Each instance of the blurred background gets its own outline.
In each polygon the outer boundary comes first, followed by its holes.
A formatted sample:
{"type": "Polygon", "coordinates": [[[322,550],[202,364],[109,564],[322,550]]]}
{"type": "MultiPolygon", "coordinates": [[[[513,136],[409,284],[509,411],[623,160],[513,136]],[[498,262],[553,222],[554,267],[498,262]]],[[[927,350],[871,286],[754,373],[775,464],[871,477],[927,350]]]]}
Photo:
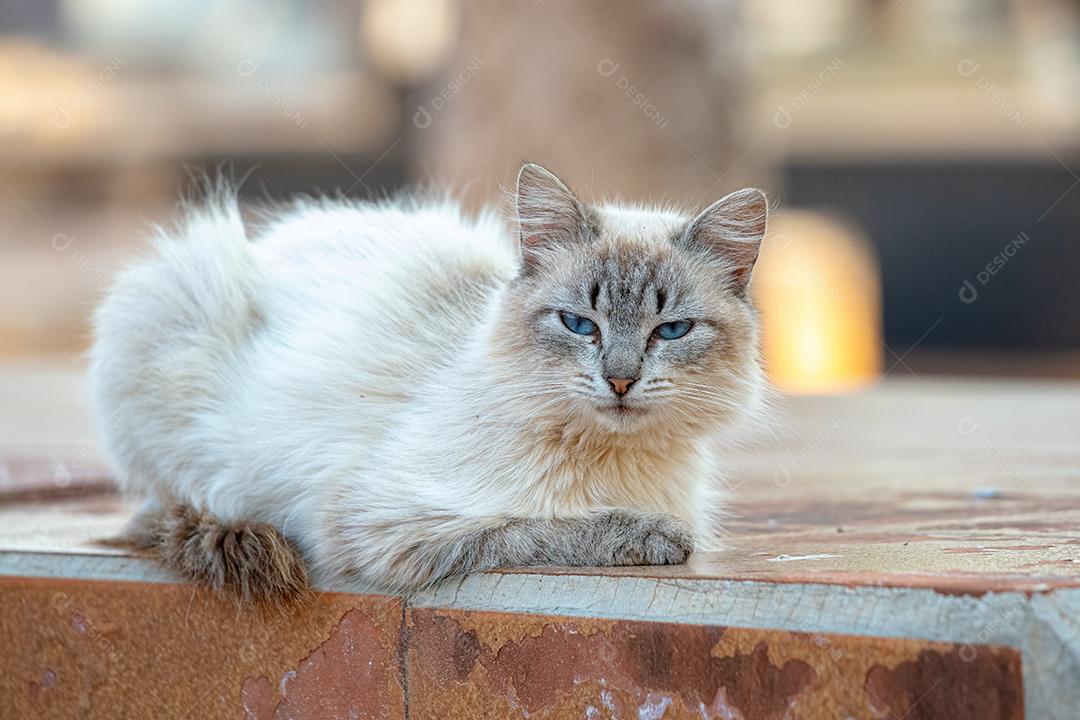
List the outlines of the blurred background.
{"type": "Polygon", "coordinates": [[[405,187],[453,184],[471,206],[500,201],[522,159],[541,161],[585,196],[667,200],[697,208],[747,184],[767,189],[776,211],[754,284],[766,323],[765,345],[771,373],[782,389],[815,393],[845,391],[893,373],[1080,377],[1080,5],[1068,0],[720,0],[570,2],[559,0],[327,0],[0,0],[0,364],[75,362],[88,345],[88,315],[119,266],[144,249],[150,223],[169,221],[194,174],[221,168],[244,181],[242,198],[253,205],[319,191],[367,198],[405,187]]]}

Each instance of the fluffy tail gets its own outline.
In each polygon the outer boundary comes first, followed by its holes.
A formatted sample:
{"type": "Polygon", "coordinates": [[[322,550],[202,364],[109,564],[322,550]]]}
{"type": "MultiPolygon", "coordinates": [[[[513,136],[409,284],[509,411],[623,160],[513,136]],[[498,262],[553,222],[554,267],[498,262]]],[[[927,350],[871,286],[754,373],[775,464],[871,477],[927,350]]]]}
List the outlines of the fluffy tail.
{"type": "Polygon", "coordinates": [[[156,557],[168,567],[193,582],[211,587],[217,591],[235,595],[245,601],[280,605],[293,603],[304,598],[310,591],[306,565],[297,548],[275,528],[268,524],[243,522],[226,523],[214,516],[182,504],[175,504],[166,508],[137,516],[130,530],[129,541],[138,548],[156,557]]]}

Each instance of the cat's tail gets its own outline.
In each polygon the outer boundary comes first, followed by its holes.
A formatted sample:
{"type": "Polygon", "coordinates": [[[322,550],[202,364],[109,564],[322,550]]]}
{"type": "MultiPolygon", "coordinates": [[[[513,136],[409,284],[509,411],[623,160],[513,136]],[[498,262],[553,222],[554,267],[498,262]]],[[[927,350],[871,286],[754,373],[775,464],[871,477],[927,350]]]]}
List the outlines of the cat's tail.
{"type": "Polygon", "coordinates": [[[136,516],[128,530],[127,543],[152,556],[188,580],[240,598],[244,601],[277,605],[293,604],[310,595],[307,567],[298,549],[274,527],[265,523],[239,522],[227,523],[208,513],[177,503],[161,509],[147,510],[136,516]]]}

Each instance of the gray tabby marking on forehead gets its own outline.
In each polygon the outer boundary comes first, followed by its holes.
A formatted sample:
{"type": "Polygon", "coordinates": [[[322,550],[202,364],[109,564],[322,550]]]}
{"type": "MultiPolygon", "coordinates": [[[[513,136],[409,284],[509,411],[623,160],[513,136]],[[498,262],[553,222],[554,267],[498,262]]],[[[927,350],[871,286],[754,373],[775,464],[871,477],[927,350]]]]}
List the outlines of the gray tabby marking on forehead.
{"type": "Polygon", "coordinates": [[[601,286],[601,295],[609,304],[614,300],[618,305],[627,304],[637,308],[654,310],[658,314],[666,307],[677,304],[685,292],[686,278],[676,265],[669,263],[667,255],[635,248],[623,248],[615,255],[609,255],[607,261],[598,265],[594,278],[601,286]]]}

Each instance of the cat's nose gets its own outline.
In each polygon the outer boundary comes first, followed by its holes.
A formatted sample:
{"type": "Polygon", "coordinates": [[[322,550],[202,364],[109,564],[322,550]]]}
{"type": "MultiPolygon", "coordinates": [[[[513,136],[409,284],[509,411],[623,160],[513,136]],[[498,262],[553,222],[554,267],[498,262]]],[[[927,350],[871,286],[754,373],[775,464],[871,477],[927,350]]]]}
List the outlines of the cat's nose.
{"type": "Polygon", "coordinates": [[[625,395],[636,380],[636,378],[607,378],[608,381],[615,393],[620,396],[625,395]]]}

